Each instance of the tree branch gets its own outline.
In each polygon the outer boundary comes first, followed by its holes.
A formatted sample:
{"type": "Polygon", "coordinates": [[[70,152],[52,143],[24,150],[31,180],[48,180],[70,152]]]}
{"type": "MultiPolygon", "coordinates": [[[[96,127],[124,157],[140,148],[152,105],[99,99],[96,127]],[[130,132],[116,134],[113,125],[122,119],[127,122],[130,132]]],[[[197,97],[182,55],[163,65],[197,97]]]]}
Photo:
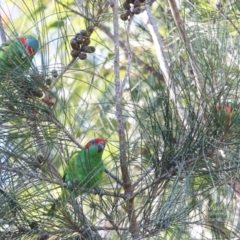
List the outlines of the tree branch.
{"type": "Polygon", "coordinates": [[[6,36],[5,30],[4,30],[2,18],[1,13],[0,15],[0,33],[1,39],[3,43],[7,41],[6,36]]]}
{"type": "MultiPolygon", "coordinates": [[[[116,114],[117,122],[117,126],[119,139],[120,157],[120,164],[123,181],[125,194],[130,197],[133,193],[133,190],[129,174],[127,165],[126,146],[125,129],[123,119],[121,102],[122,98],[120,78],[119,71],[120,67],[119,60],[119,32],[118,1],[112,1],[111,8],[112,6],[113,16],[114,38],[114,66],[115,88],[116,114]]],[[[134,198],[130,198],[128,202],[128,206],[127,211],[130,224],[129,228],[133,238],[134,239],[138,238],[139,234],[138,230],[138,226],[135,212],[134,207],[134,198]]]]}
{"type": "Polygon", "coordinates": [[[168,0],[171,12],[176,25],[179,31],[181,37],[184,43],[189,56],[190,62],[195,78],[195,85],[197,89],[198,95],[198,99],[202,99],[202,93],[205,97],[205,93],[204,84],[203,86],[204,81],[201,81],[200,76],[202,76],[201,72],[198,66],[194,60],[194,51],[190,42],[187,36],[187,34],[184,27],[184,24],[180,16],[175,0],[168,0]]]}
{"type": "Polygon", "coordinates": [[[158,58],[159,66],[163,74],[166,85],[169,91],[170,97],[170,98],[176,106],[177,110],[177,112],[181,120],[185,127],[187,125],[185,117],[184,109],[179,99],[178,95],[179,95],[177,87],[171,76],[170,71],[164,52],[163,42],[158,30],[156,21],[152,15],[151,10],[149,4],[146,4],[146,9],[147,13],[146,15],[147,23],[146,23],[153,40],[155,47],[157,58],[158,58]]]}
{"type": "Polygon", "coordinates": [[[75,143],[78,148],[83,149],[85,148],[80,144],[79,143],[70,132],[66,129],[64,125],[58,121],[55,117],[51,115],[50,117],[49,115],[49,121],[53,123],[57,126],[59,130],[62,130],[71,141],[75,143]]]}
{"type": "MultiPolygon", "coordinates": [[[[129,82],[130,76],[130,71],[132,63],[132,53],[130,48],[129,39],[129,35],[131,23],[132,18],[131,17],[127,25],[126,36],[126,51],[128,56],[128,60],[126,68],[126,72],[123,80],[120,87],[120,92],[121,96],[122,96],[125,86],[127,82],[128,80],[129,82]]],[[[120,46],[120,41],[119,44],[120,46]]]]}

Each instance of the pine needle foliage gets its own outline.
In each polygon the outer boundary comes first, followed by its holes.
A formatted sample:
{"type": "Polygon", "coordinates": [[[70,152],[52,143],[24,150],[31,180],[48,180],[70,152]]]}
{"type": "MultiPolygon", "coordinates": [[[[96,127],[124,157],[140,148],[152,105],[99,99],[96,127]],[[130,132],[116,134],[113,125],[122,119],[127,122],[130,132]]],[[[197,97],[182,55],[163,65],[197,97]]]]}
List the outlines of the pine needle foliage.
{"type": "Polygon", "coordinates": [[[240,238],[239,225],[240,185],[239,166],[240,134],[239,87],[239,37],[238,18],[240,7],[238,1],[177,1],[173,0],[157,1],[137,0],[115,1],[90,0],[20,1],[5,0],[0,6],[0,34],[2,43],[23,35],[34,35],[39,42],[40,47],[33,59],[30,69],[24,70],[18,65],[0,72],[0,239],[73,239],[236,239],[240,238]],[[87,189],[76,183],[80,196],[70,195],[65,201],[60,197],[66,185],[63,181],[63,172],[73,151],[81,150],[87,141],[97,137],[105,138],[107,142],[103,156],[105,172],[98,188],[87,189]],[[51,104],[44,102],[46,98],[52,100],[51,104]],[[55,211],[49,214],[55,205],[55,211]]]}

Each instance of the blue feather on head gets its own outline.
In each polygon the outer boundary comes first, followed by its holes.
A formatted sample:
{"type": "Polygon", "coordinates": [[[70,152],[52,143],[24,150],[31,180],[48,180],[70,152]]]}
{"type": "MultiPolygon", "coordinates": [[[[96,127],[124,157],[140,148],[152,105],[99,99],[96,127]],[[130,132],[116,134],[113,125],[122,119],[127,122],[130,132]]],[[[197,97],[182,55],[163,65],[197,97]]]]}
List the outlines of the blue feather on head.
{"type": "Polygon", "coordinates": [[[26,41],[27,45],[31,47],[34,51],[34,53],[36,53],[39,47],[39,43],[37,39],[34,37],[29,35],[27,36],[26,37],[26,41]]]}
{"type": "Polygon", "coordinates": [[[29,55],[29,56],[33,56],[37,51],[39,47],[39,45],[38,40],[34,37],[30,35],[26,35],[28,36],[23,36],[19,38],[19,40],[21,43],[25,48],[29,55]]]}

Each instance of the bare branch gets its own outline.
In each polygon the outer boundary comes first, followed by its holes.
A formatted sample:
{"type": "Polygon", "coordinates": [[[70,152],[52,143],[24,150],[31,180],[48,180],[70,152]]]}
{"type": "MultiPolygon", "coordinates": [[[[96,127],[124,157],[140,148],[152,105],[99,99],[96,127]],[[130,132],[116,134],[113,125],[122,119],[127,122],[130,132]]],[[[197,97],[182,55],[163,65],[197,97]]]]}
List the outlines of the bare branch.
{"type": "Polygon", "coordinates": [[[110,171],[105,168],[104,170],[107,175],[108,175],[113,179],[119,184],[123,187],[123,181],[118,178],[110,172],[110,171]]]}
{"type": "Polygon", "coordinates": [[[187,36],[187,34],[185,30],[184,24],[181,18],[178,10],[177,5],[175,0],[168,0],[171,11],[173,17],[178,29],[180,33],[180,35],[184,43],[186,48],[189,55],[191,67],[192,67],[195,78],[195,84],[197,88],[198,93],[198,97],[200,100],[203,93],[205,96],[205,92],[203,84],[204,81],[201,81],[200,76],[202,76],[201,71],[200,71],[198,66],[194,60],[194,55],[195,57],[194,51],[190,42],[187,36]]]}
{"type": "Polygon", "coordinates": [[[128,60],[126,68],[126,72],[123,80],[120,87],[120,94],[122,95],[123,92],[126,84],[130,77],[130,71],[132,63],[132,53],[130,48],[129,39],[129,34],[131,23],[132,18],[130,18],[130,19],[127,26],[126,35],[126,49],[128,57],[128,60]]]}
{"type": "MultiPolygon", "coordinates": [[[[121,170],[124,186],[124,190],[126,195],[131,196],[133,192],[132,186],[127,166],[126,146],[125,129],[123,120],[121,100],[122,99],[121,90],[121,86],[119,72],[120,67],[119,60],[119,36],[118,7],[118,2],[119,1],[115,0],[113,4],[111,5],[113,13],[114,36],[114,67],[115,87],[115,91],[116,97],[115,95],[116,112],[117,124],[119,140],[120,156],[120,162],[121,170]]],[[[137,239],[139,234],[138,230],[138,226],[134,208],[134,198],[131,198],[128,202],[128,206],[127,211],[130,224],[130,231],[132,235],[133,239],[137,239]]]]}
{"type": "Polygon", "coordinates": [[[183,107],[179,99],[178,98],[179,93],[178,92],[177,87],[171,76],[170,70],[165,56],[164,53],[163,41],[158,31],[157,24],[153,16],[152,15],[150,6],[146,3],[146,9],[147,13],[146,17],[147,21],[147,26],[151,35],[152,36],[155,47],[157,53],[156,53],[158,60],[159,64],[159,68],[160,68],[163,74],[167,87],[169,90],[171,100],[173,101],[177,108],[177,111],[180,118],[185,127],[187,125],[184,112],[183,107]]]}
{"type": "Polygon", "coordinates": [[[1,13],[0,15],[0,33],[1,39],[3,43],[7,41],[6,35],[3,24],[2,19],[1,13]]]}
{"type": "Polygon", "coordinates": [[[49,119],[49,121],[53,122],[59,129],[63,131],[70,140],[76,144],[77,147],[78,145],[78,148],[83,149],[85,148],[80,144],[79,143],[70,132],[66,129],[64,125],[57,120],[54,116],[50,116],[49,119]]]}
{"type": "Polygon", "coordinates": [[[133,184],[133,188],[137,187],[140,182],[144,180],[149,173],[153,170],[152,166],[151,168],[148,168],[145,173],[140,176],[133,184]]]}

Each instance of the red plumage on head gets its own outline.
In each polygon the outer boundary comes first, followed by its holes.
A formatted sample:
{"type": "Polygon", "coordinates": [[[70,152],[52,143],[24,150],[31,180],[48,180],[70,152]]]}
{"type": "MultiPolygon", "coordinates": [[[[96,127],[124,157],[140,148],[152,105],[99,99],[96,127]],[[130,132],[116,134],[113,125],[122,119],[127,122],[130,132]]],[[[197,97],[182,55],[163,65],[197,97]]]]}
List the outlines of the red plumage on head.
{"type": "Polygon", "coordinates": [[[95,138],[97,139],[93,139],[90,141],[85,145],[85,149],[87,149],[91,146],[95,144],[103,143],[105,147],[106,143],[106,141],[104,139],[100,138],[95,138]]]}
{"type": "Polygon", "coordinates": [[[29,46],[26,46],[26,49],[30,56],[34,55],[35,53],[33,49],[29,46]]]}
{"type": "Polygon", "coordinates": [[[223,110],[227,113],[229,114],[233,112],[234,108],[232,104],[230,103],[220,103],[222,104],[217,104],[216,106],[216,110],[219,110],[217,111],[222,110],[223,110]]]}
{"type": "Polygon", "coordinates": [[[26,46],[26,38],[22,37],[20,37],[20,42],[24,45],[22,46],[26,46]]]}
{"type": "Polygon", "coordinates": [[[22,44],[23,45],[30,56],[33,56],[35,53],[32,47],[27,44],[27,39],[24,37],[20,37],[19,39],[22,44]]]}

